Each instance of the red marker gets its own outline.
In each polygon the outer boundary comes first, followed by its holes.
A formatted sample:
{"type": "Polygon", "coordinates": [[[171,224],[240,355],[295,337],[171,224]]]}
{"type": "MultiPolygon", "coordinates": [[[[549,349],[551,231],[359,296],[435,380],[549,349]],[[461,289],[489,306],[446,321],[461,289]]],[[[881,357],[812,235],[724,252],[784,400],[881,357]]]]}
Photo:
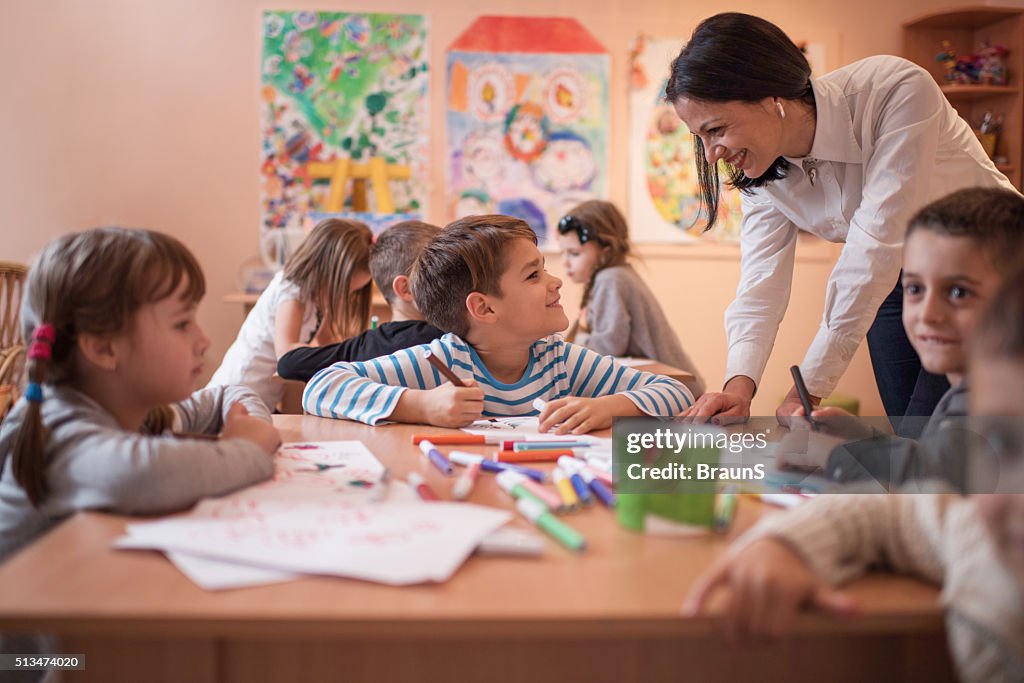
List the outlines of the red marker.
{"type": "Polygon", "coordinates": [[[428,486],[422,476],[416,472],[410,472],[407,478],[409,485],[412,486],[421,499],[425,501],[439,501],[440,497],[428,486]]]}

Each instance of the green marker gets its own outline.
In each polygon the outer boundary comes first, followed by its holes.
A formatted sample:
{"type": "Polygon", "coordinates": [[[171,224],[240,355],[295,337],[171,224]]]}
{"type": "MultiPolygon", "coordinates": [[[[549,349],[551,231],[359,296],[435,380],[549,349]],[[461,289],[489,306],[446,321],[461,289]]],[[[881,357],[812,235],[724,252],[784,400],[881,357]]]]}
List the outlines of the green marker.
{"type": "Polygon", "coordinates": [[[547,509],[547,504],[527,489],[522,483],[527,477],[516,471],[507,470],[497,474],[496,481],[500,488],[518,500],[523,499],[527,499],[535,501],[547,509]]]}
{"type": "Polygon", "coordinates": [[[738,502],[737,489],[736,485],[729,485],[718,496],[713,527],[715,531],[722,533],[726,532],[730,529],[735,514],[736,506],[738,502]]]}
{"type": "Polygon", "coordinates": [[[372,315],[370,319],[370,325],[371,329],[376,329],[378,328],[379,320],[378,316],[374,315],[372,315]]]}
{"type": "Polygon", "coordinates": [[[546,505],[532,497],[523,497],[518,499],[516,505],[519,511],[529,520],[567,548],[577,552],[582,552],[587,547],[584,537],[576,531],[562,522],[549,512],[546,505]]]}

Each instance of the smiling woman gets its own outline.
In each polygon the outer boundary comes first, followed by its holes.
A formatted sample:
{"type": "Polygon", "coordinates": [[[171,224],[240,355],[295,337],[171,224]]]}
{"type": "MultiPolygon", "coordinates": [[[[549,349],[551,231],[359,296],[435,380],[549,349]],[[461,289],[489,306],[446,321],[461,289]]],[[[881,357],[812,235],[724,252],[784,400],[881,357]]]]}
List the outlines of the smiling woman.
{"type": "MultiPolygon", "coordinates": [[[[779,27],[755,16],[727,12],[702,21],[673,63],[665,95],[693,134],[698,180],[709,228],[716,222],[719,198],[719,161],[726,166],[729,183],[742,192],[743,220],[741,230],[742,272],[736,298],[726,312],[728,359],[724,391],[704,394],[687,414],[724,420],[749,415],[750,402],[766,365],[790,295],[797,233],[802,230],[845,245],[827,284],[823,321],[800,366],[815,404],[832,392],[866,334],[879,390],[888,416],[928,415],[946,387],[945,379],[925,373],[901,326],[902,291],[898,283],[907,220],[920,207],[959,188],[974,186],[1014,188],[989,160],[968,125],[947,102],[930,74],[907,60],[888,56],[869,57],[814,79],[806,58],[779,27]]],[[[781,417],[803,413],[795,387],[776,412],[781,417]]]]}

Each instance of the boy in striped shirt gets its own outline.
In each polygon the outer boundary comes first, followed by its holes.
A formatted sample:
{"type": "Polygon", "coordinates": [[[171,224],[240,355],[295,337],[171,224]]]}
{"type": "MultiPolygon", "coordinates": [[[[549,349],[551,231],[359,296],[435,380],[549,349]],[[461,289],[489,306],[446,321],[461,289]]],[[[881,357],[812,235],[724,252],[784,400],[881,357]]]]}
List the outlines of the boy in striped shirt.
{"type": "Polygon", "coordinates": [[[539,415],[540,431],[580,434],[610,427],[613,416],[676,416],[694,400],[685,385],[667,377],[646,373],[618,364],[615,359],[566,342],[557,333],[569,326],[558,296],[562,281],[546,272],[535,234],[525,222],[504,215],[466,217],[447,226],[423,251],[412,273],[412,287],[416,304],[428,322],[447,333],[438,340],[364,362],[336,364],[317,373],[307,385],[303,395],[304,410],[317,416],[353,419],[372,425],[384,420],[460,428],[480,418],[539,415]],[[446,381],[426,359],[428,349],[458,375],[466,386],[458,387],[446,381]],[[539,412],[533,403],[538,397],[547,403],[539,412]]]}

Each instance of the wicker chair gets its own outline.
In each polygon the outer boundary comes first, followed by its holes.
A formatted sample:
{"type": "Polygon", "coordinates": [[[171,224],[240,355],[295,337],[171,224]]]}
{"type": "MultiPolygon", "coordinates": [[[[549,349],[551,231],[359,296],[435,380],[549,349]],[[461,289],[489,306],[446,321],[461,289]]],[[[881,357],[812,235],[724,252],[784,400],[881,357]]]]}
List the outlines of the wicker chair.
{"type": "Polygon", "coordinates": [[[22,381],[22,369],[24,365],[25,346],[21,337],[20,322],[20,314],[23,287],[27,272],[26,266],[18,263],[0,262],[0,386],[6,389],[0,391],[0,420],[6,414],[7,410],[17,397],[22,381]]]}

